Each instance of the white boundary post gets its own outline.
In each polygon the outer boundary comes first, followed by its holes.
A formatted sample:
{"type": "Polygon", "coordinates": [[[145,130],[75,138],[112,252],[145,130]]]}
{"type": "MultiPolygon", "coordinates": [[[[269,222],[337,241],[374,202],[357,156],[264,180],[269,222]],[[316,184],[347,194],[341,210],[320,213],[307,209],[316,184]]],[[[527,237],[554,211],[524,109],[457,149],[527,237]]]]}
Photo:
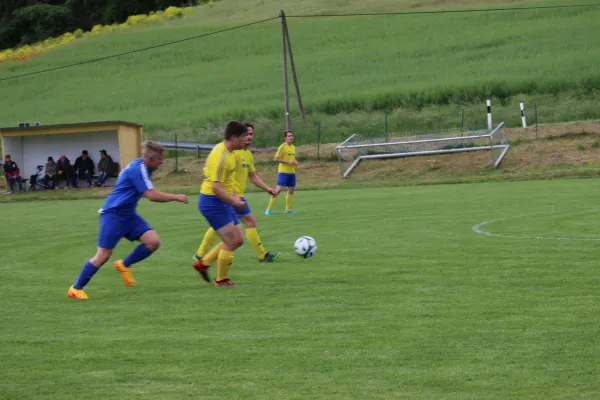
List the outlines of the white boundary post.
{"type": "Polygon", "coordinates": [[[521,101],[520,105],[522,124],[523,128],[526,128],[527,126],[526,122],[525,109],[523,101],[522,103],[521,101]]]}
{"type": "Polygon", "coordinates": [[[488,130],[492,131],[491,130],[493,129],[492,122],[491,104],[491,100],[487,100],[487,112],[488,130]]]}

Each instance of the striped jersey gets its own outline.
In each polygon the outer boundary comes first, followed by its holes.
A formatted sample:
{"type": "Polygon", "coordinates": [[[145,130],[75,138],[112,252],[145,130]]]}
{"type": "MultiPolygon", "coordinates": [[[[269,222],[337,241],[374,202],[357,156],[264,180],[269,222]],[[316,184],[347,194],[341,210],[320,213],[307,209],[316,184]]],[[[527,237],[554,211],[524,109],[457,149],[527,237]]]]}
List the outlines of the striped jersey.
{"type": "Polygon", "coordinates": [[[114,212],[123,215],[130,215],[135,213],[138,203],[145,191],[153,189],[153,185],[151,179],[151,174],[147,169],[141,157],[131,162],[121,170],[114,188],[105,200],[99,212],[104,213],[114,212]]]}
{"type": "Polygon", "coordinates": [[[204,169],[204,179],[199,192],[205,195],[215,195],[213,191],[212,184],[214,182],[221,182],[227,193],[232,194],[235,186],[235,181],[236,159],[234,153],[228,150],[227,149],[222,141],[212,149],[207,158],[204,169]]]}

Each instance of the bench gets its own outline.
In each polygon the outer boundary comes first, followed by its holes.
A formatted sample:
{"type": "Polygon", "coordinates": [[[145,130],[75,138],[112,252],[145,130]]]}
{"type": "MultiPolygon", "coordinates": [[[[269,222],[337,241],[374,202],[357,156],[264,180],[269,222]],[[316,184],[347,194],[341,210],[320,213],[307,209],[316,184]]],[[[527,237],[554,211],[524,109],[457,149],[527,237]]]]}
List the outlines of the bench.
{"type": "MultiPolygon", "coordinates": [[[[117,162],[113,162],[112,166],[112,170],[110,175],[103,184],[102,186],[108,187],[112,187],[116,183],[116,179],[117,179],[120,172],[120,164],[117,162]]],[[[92,174],[92,179],[97,180],[98,176],[98,174],[94,174],[93,176],[92,174]]]]}
{"type": "Polygon", "coordinates": [[[23,179],[22,178],[21,185],[22,189],[20,188],[18,183],[16,181],[12,187],[8,181],[8,178],[5,177],[6,190],[11,193],[15,193],[23,191],[27,191],[27,187],[28,181],[23,179]]]}

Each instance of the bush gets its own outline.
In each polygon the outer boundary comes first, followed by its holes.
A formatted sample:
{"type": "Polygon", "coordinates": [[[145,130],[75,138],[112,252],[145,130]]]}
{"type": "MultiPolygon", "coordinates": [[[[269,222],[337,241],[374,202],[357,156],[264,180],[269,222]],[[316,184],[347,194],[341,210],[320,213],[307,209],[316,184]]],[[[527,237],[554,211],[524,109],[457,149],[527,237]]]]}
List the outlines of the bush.
{"type": "Polygon", "coordinates": [[[149,17],[143,14],[142,14],[140,15],[133,15],[127,18],[126,22],[124,22],[128,25],[135,25],[141,23],[147,22],[148,18],[149,17]]]}
{"type": "Polygon", "coordinates": [[[178,7],[170,6],[164,11],[164,15],[169,19],[172,19],[178,17],[183,16],[183,9],[178,7]]]}
{"type": "MultiPolygon", "coordinates": [[[[96,23],[88,33],[79,28],[73,33],[62,31],[67,25],[71,19],[70,12],[65,6],[36,5],[18,10],[19,16],[15,21],[13,25],[0,28],[0,44],[3,37],[7,37],[18,31],[19,26],[26,26],[32,31],[28,33],[27,44],[31,43],[32,38],[41,37],[52,31],[60,32],[60,34],[53,37],[47,37],[30,46],[25,46],[15,49],[7,49],[0,52],[0,62],[17,59],[21,60],[45,50],[69,43],[77,38],[88,36],[95,36],[119,30],[124,30],[136,25],[146,23],[154,23],[169,19],[184,17],[191,13],[191,7],[180,8],[172,6],[163,11],[153,11],[148,14],[130,15],[122,24],[102,25],[96,23]],[[39,18],[40,24],[30,23],[32,18],[39,18]]],[[[119,3],[112,2],[105,12],[110,12],[110,6],[115,7],[119,3]]]]}
{"type": "Polygon", "coordinates": [[[41,4],[26,7],[18,10],[13,13],[15,26],[21,33],[22,43],[29,44],[43,40],[49,37],[53,37],[61,35],[66,32],[71,25],[72,19],[71,11],[66,7],[41,4]]]}
{"type": "Polygon", "coordinates": [[[96,25],[92,28],[91,33],[93,35],[98,35],[102,33],[103,27],[102,25],[96,25]]]}

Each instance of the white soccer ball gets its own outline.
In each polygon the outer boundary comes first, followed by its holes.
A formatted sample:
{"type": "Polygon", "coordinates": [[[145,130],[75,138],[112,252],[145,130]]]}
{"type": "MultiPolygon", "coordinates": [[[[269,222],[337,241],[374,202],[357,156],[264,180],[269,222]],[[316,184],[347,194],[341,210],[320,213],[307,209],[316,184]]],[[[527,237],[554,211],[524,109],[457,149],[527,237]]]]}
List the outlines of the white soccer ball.
{"type": "Polygon", "coordinates": [[[304,258],[309,258],[315,255],[317,249],[317,245],[315,239],[309,236],[302,236],[295,241],[294,247],[294,251],[300,256],[304,258]]]}

